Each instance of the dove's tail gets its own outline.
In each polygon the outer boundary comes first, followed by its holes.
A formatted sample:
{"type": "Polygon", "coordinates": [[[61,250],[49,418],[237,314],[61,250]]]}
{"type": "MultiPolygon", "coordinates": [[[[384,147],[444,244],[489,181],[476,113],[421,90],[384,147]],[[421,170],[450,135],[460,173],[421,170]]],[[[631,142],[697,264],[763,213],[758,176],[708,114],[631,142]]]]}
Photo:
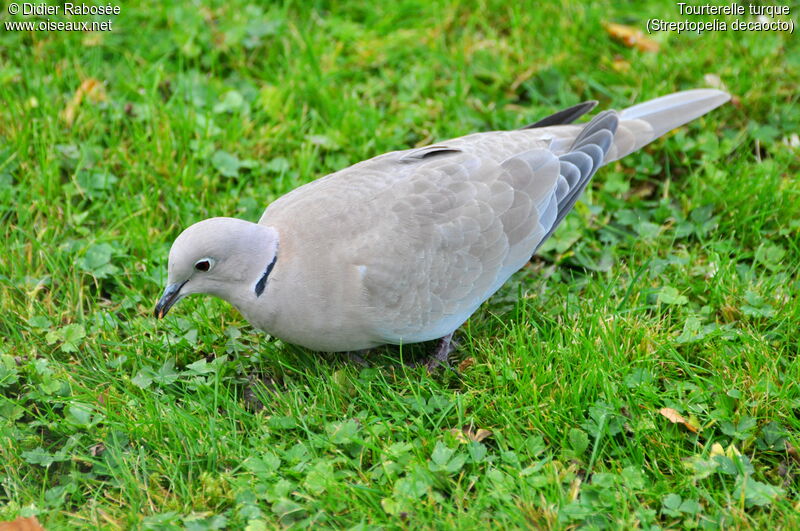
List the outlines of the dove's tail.
{"type": "Polygon", "coordinates": [[[612,144],[605,157],[605,163],[619,159],[639,149],[667,132],[703,115],[730,100],[730,95],[722,91],[711,89],[696,89],[676,93],[654,99],[625,109],[619,113],[619,124],[612,144]]]}

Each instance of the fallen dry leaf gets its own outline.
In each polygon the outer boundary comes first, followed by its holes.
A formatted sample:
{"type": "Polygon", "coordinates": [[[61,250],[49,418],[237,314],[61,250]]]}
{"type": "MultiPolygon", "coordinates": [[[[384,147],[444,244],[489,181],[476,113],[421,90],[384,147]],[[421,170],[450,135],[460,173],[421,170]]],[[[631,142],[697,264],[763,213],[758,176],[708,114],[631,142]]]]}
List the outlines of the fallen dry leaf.
{"type": "Polygon", "coordinates": [[[106,93],[103,84],[99,80],[92,78],[87,78],[81,84],[76,91],[72,98],[67,104],[63,112],[63,117],[69,127],[73,124],[78,107],[79,107],[85,98],[95,103],[106,100],[106,93]]]}
{"type": "Polygon", "coordinates": [[[698,433],[698,427],[694,426],[693,424],[674,409],[665,407],[660,409],[659,413],[673,423],[677,424],[681,424],[689,430],[694,433],[698,433]]]}
{"type": "Polygon", "coordinates": [[[476,442],[480,442],[491,436],[492,434],[491,430],[481,429],[473,430],[472,428],[466,427],[461,429],[455,428],[451,429],[450,431],[457,440],[461,443],[466,443],[471,441],[476,442]]]}
{"type": "Polygon", "coordinates": [[[641,30],[630,26],[613,23],[605,23],[604,27],[607,33],[614,39],[629,47],[637,48],[641,51],[654,53],[659,51],[659,44],[645,35],[641,30]]]}
{"type": "Polygon", "coordinates": [[[474,358],[470,357],[468,357],[459,363],[458,368],[458,372],[463,372],[474,364],[474,358]]]}
{"type": "Polygon", "coordinates": [[[36,517],[30,517],[24,518],[20,517],[13,521],[0,522],[0,531],[44,531],[44,529],[41,525],[36,517]]]}

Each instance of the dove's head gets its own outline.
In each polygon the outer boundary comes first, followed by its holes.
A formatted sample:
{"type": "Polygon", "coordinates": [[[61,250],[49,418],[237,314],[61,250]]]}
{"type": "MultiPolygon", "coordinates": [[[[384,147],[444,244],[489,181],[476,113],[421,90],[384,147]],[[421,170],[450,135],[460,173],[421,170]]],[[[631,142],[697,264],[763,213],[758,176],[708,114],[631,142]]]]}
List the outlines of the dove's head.
{"type": "Polygon", "coordinates": [[[277,260],[278,244],[278,233],[274,228],[232,218],[212,218],[197,223],[184,230],[173,243],[169,255],[167,286],[155,309],[155,317],[162,318],[176,302],[188,295],[201,293],[217,296],[234,304],[261,295],[265,288],[268,277],[277,260]]]}

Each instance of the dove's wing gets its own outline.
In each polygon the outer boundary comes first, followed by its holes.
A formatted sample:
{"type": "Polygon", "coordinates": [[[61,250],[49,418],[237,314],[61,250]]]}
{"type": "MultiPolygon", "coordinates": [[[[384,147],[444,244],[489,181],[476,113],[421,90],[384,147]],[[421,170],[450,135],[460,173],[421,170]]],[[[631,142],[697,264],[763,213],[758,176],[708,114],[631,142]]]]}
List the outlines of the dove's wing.
{"type": "MultiPolygon", "coordinates": [[[[376,231],[372,240],[362,242],[361,256],[372,259],[363,272],[368,304],[386,319],[381,325],[385,340],[393,342],[414,342],[442,337],[459,326],[515,272],[527,262],[535,250],[570,210],[588,181],[601,164],[612,142],[617,123],[616,113],[610,111],[600,115],[585,127],[568,152],[559,157],[545,147],[529,149],[498,162],[474,153],[491,150],[491,138],[483,139],[481,150],[471,149],[468,143],[460,144],[461,153],[442,154],[439,161],[427,165],[411,178],[400,183],[389,195],[405,199],[392,202],[391,213],[385,218],[393,235],[388,241],[378,241],[388,228],[376,231]],[[380,260],[374,260],[374,250],[381,247],[380,260]],[[407,259],[415,265],[409,269],[407,259]]],[[[458,142],[445,144],[442,149],[456,149],[458,142]]],[[[509,140],[499,137],[495,142],[507,144],[509,140]]]]}

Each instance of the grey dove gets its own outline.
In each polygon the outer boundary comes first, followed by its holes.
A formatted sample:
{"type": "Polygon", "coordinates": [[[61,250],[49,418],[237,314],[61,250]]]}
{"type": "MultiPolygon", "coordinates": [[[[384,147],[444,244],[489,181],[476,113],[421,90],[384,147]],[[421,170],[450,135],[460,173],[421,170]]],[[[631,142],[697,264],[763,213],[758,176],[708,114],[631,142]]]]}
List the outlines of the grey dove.
{"type": "Polygon", "coordinates": [[[596,102],[584,102],[518,130],[475,133],[425,147],[383,154],[301,186],[270,204],[257,223],[226,217],[210,218],[190,226],[177,237],[169,253],[167,286],[154,311],[159,319],[181,298],[199,292],[219,297],[234,305],[251,324],[282,340],[318,351],[358,351],[385,344],[406,344],[441,339],[430,362],[445,364],[453,333],[514,273],[522,268],[567,215],[599,167],[639,149],[665,133],[704,114],[729,100],[729,95],[718,90],[700,89],[675,93],[618,111],[608,110],[581,124],[572,123],[595,106],[596,102]]]}

